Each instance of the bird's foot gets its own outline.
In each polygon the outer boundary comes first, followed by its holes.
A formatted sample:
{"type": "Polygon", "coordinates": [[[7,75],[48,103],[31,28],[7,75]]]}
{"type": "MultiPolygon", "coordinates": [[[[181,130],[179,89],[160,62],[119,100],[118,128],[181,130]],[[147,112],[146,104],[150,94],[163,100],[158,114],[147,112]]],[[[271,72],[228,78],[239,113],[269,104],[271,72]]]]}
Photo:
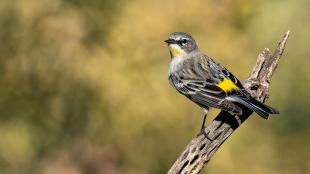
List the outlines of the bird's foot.
{"type": "Polygon", "coordinates": [[[205,123],[208,111],[206,108],[205,111],[206,112],[204,116],[200,131],[197,136],[197,137],[203,134],[205,137],[206,139],[207,137],[207,135],[205,131],[206,126],[205,128],[205,123]]]}
{"type": "Polygon", "coordinates": [[[199,133],[197,135],[198,138],[200,135],[204,135],[205,138],[209,138],[207,136],[207,134],[205,130],[206,127],[204,126],[202,126],[199,133]]]}

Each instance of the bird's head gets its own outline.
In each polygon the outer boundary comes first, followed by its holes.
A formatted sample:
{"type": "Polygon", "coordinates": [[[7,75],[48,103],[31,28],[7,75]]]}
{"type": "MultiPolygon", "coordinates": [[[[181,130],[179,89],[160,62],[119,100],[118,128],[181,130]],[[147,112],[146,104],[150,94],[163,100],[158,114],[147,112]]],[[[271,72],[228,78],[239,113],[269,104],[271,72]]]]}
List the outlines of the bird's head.
{"type": "Polygon", "coordinates": [[[170,34],[167,40],[164,41],[168,44],[168,45],[170,52],[172,58],[181,57],[185,56],[198,50],[198,48],[195,41],[190,35],[183,32],[175,32],[170,34]]]}

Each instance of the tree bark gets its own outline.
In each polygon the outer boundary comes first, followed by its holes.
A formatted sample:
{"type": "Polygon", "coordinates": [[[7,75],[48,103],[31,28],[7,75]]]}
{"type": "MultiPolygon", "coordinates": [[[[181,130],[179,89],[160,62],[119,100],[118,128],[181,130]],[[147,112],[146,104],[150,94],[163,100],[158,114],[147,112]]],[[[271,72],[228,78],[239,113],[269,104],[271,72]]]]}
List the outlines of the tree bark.
{"type": "MultiPolygon", "coordinates": [[[[175,162],[168,172],[168,174],[196,174],[200,172],[219,148],[232,133],[252,114],[252,111],[244,107],[242,107],[243,112],[242,115],[232,115],[228,112],[222,111],[219,114],[204,130],[206,135],[200,135],[191,140],[191,141],[175,162]]],[[[287,31],[284,36],[282,40],[279,42],[277,48],[272,55],[267,47],[258,56],[256,64],[247,80],[245,81],[244,86],[247,91],[251,93],[251,95],[263,103],[269,96],[269,89],[271,78],[274,72],[283,53],[287,40],[289,36],[289,31],[287,31]]]]}

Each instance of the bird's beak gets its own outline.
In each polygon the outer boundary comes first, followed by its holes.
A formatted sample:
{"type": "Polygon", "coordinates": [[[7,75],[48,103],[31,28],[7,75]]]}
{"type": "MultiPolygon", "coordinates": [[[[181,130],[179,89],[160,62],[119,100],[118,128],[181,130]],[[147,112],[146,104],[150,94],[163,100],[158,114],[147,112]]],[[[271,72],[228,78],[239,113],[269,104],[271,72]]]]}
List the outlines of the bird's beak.
{"type": "Polygon", "coordinates": [[[168,44],[172,44],[177,42],[176,41],[172,39],[168,39],[164,41],[168,44]]]}

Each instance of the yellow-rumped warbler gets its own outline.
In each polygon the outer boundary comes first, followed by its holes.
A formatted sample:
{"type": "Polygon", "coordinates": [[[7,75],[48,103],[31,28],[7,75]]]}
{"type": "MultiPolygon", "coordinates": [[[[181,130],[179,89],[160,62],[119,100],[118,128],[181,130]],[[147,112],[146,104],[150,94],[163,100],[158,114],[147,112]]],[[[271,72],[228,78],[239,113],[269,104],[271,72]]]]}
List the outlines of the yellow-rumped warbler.
{"type": "Polygon", "coordinates": [[[254,111],[263,118],[267,119],[270,114],[278,114],[278,111],[254,99],[244,88],[238,79],[224,67],[203,53],[199,50],[194,39],[188,34],[181,32],[173,32],[165,42],[168,44],[171,56],[171,61],[168,75],[169,81],[176,90],[200,106],[207,114],[210,107],[218,108],[222,110],[227,111],[233,114],[241,114],[243,110],[237,105],[240,104],[254,111]]]}

